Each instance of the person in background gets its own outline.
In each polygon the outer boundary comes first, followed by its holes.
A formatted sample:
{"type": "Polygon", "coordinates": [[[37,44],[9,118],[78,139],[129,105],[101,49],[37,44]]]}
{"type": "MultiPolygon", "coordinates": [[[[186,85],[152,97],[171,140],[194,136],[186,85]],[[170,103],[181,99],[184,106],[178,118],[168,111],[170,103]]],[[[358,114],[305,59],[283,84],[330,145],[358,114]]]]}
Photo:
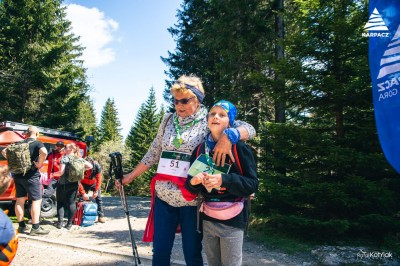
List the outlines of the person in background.
{"type": "MultiPolygon", "coordinates": [[[[8,217],[3,211],[4,210],[0,209],[0,246],[6,246],[10,240],[11,240],[15,233],[12,224],[11,220],[8,217]]],[[[11,176],[7,166],[1,164],[0,169],[0,195],[4,193],[9,186],[11,180],[11,176]]]]}
{"type": "MultiPolygon", "coordinates": [[[[0,208],[0,265],[9,265],[12,261],[16,254],[18,246],[18,235],[13,226],[11,221],[5,212],[0,208]]],[[[11,176],[7,166],[1,164],[0,169],[0,195],[4,193],[9,186],[11,180],[11,176]]]]}
{"type": "Polygon", "coordinates": [[[10,184],[11,179],[11,175],[7,166],[5,165],[0,165],[0,195],[4,193],[6,191],[10,184]]]}
{"type": "MultiPolygon", "coordinates": [[[[16,197],[15,210],[17,221],[19,225],[18,232],[33,235],[44,235],[49,233],[49,231],[40,226],[39,221],[41,209],[42,195],[42,185],[40,181],[40,174],[39,169],[42,167],[47,155],[47,151],[43,143],[37,139],[39,135],[39,131],[37,127],[33,126],[29,126],[27,130],[27,138],[23,142],[30,142],[29,147],[31,160],[32,159],[32,168],[24,174],[14,174],[13,176],[16,189],[16,197]],[[29,198],[32,202],[31,208],[32,225],[32,229],[24,223],[24,207],[27,193],[29,198]]],[[[2,155],[7,159],[7,148],[2,150],[2,155]]]]}
{"type": "MultiPolygon", "coordinates": [[[[190,266],[203,265],[202,252],[202,235],[196,231],[197,223],[197,203],[196,196],[187,191],[185,187],[190,156],[195,147],[201,143],[208,132],[207,121],[207,110],[202,104],[205,94],[201,80],[197,77],[192,75],[188,76],[182,75],[172,86],[170,91],[174,98],[175,112],[166,114],[158,129],[158,132],[147,153],[133,171],[123,177],[122,184],[127,185],[147,170],[154,164],[158,162],[157,174],[152,178],[151,185],[152,203],[143,241],[148,242],[153,241],[153,257],[152,264],[157,266],[170,265],[171,255],[176,230],[179,224],[181,230],[183,251],[186,264],[190,266]]],[[[246,123],[237,121],[234,126],[221,137],[214,150],[214,158],[217,163],[224,162],[226,156],[232,157],[231,146],[240,139],[254,138],[255,132],[253,127],[246,123]]],[[[115,185],[120,189],[118,180],[115,185]]]]}
{"type": "MultiPolygon", "coordinates": [[[[59,183],[56,190],[57,204],[57,211],[58,221],[56,225],[57,228],[60,229],[64,227],[64,214],[65,209],[68,210],[68,218],[67,223],[65,227],[69,231],[72,227],[72,219],[76,211],[76,205],[75,201],[77,197],[78,185],[79,182],[68,182],[67,177],[68,170],[66,169],[70,160],[70,155],[80,158],[81,156],[78,145],[71,143],[67,144],[65,149],[65,153],[60,162],[60,170],[51,174],[51,178],[55,178],[59,177],[59,183]]],[[[85,161],[85,170],[90,170],[93,166],[89,162],[85,161]]]]}
{"type": "MultiPolygon", "coordinates": [[[[259,183],[258,181],[255,160],[251,148],[239,140],[234,148],[237,150],[238,162],[234,162],[227,158],[227,165],[231,165],[230,168],[225,168],[226,172],[215,173],[214,165],[211,160],[203,160],[208,167],[204,168],[197,168],[199,172],[193,176],[189,176],[186,182],[187,189],[192,193],[200,193],[203,198],[203,202],[200,207],[203,229],[203,243],[207,258],[208,265],[213,266],[225,265],[236,266],[242,265],[242,251],[244,231],[248,223],[249,211],[245,199],[257,191],[259,183]]],[[[204,154],[204,158],[210,158],[213,152],[213,148],[226,129],[233,125],[237,112],[236,107],[231,103],[222,99],[214,105],[209,112],[208,121],[208,126],[211,132],[205,137],[205,142],[197,147],[192,154],[191,159],[191,163],[200,161],[199,153],[204,154]]]]}
{"type": "Polygon", "coordinates": [[[103,203],[101,195],[102,171],[102,169],[100,165],[97,161],[90,157],[86,157],[86,160],[92,164],[93,168],[85,171],[84,177],[79,184],[79,193],[82,200],[89,201],[89,194],[88,196],[89,191],[93,191],[93,196],[92,196],[95,200],[98,206],[98,222],[105,223],[103,203]]]}
{"type": "MultiPolygon", "coordinates": [[[[51,174],[51,173],[58,172],[60,169],[60,161],[64,154],[64,151],[65,145],[63,141],[58,141],[55,145],[55,149],[52,149],[47,158],[48,162],[47,172],[47,176],[50,180],[51,174]]],[[[50,184],[48,184],[43,196],[44,197],[50,197],[55,193],[58,182],[59,177],[56,177],[50,181],[50,184]]]]}

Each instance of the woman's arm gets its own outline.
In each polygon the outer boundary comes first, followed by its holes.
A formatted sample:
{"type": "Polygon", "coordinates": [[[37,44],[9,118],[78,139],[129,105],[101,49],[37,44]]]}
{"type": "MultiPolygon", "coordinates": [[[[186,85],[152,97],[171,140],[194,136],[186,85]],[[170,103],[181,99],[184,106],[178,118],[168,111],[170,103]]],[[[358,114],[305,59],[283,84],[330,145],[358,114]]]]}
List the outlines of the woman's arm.
{"type": "MultiPolygon", "coordinates": [[[[124,185],[131,183],[135,179],[149,169],[152,165],[158,161],[161,154],[162,148],[162,140],[167,124],[172,118],[173,114],[169,113],[165,115],[163,120],[158,129],[158,132],[147,152],[144,156],[142,160],[130,173],[123,176],[122,183],[124,185]]],[[[119,189],[119,183],[116,179],[115,184],[119,189]]]]}
{"type": "Polygon", "coordinates": [[[60,165],[59,171],[57,172],[52,173],[51,176],[52,178],[57,177],[59,177],[63,175],[65,171],[65,165],[66,164],[62,163],[60,165]]]}
{"type": "Polygon", "coordinates": [[[162,142],[165,131],[169,122],[172,122],[173,118],[172,119],[173,114],[169,113],[165,115],[164,119],[160,125],[156,136],[153,141],[147,152],[143,157],[144,158],[140,161],[144,164],[150,168],[154,163],[157,163],[160,158],[160,157],[162,150],[163,143],[162,142]]]}
{"type": "MultiPolygon", "coordinates": [[[[226,159],[227,154],[234,163],[234,158],[232,153],[231,151],[233,143],[230,141],[227,134],[222,134],[217,143],[214,149],[213,161],[219,166],[223,165],[224,164],[226,159]]],[[[253,126],[245,122],[239,120],[234,122],[234,127],[238,130],[240,138],[238,139],[242,140],[253,139],[256,134],[256,132],[253,126]]]]}
{"type": "Polygon", "coordinates": [[[124,185],[131,183],[131,182],[143,173],[149,169],[149,167],[143,163],[141,161],[135,168],[135,169],[128,174],[123,176],[122,183],[124,185]]]}
{"type": "Polygon", "coordinates": [[[240,140],[245,140],[252,139],[255,137],[256,133],[256,131],[254,127],[250,124],[246,122],[240,120],[236,120],[235,122],[234,120],[234,127],[238,129],[240,133],[240,140]]]}

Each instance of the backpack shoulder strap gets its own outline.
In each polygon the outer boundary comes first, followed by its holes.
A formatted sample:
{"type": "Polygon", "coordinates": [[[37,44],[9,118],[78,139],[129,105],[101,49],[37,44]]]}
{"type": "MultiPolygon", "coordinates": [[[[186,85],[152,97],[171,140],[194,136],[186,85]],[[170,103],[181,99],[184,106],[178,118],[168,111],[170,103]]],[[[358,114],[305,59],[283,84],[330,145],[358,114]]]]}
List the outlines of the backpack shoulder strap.
{"type": "Polygon", "coordinates": [[[243,169],[242,169],[238,154],[236,144],[234,144],[232,148],[233,150],[233,154],[235,161],[236,164],[238,168],[241,175],[243,175],[243,169]]]}
{"type": "Polygon", "coordinates": [[[205,143],[201,143],[198,147],[196,151],[196,158],[200,155],[201,149],[204,144],[205,143]]]}
{"type": "Polygon", "coordinates": [[[173,115],[173,113],[169,113],[171,114],[166,118],[166,121],[163,128],[163,132],[164,134],[167,125],[169,121],[173,115]]]}
{"type": "MultiPolygon", "coordinates": [[[[241,175],[243,175],[243,171],[239,158],[236,145],[235,143],[233,146],[233,154],[235,161],[236,164],[238,168],[241,175]]],[[[251,201],[253,197],[253,195],[251,195],[245,198],[247,203],[248,210],[247,217],[248,221],[250,218],[251,206],[251,201]]],[[[245,233],[247,237],[248,235],[248,233],[249,221],[246,224],[245,233]]]]}

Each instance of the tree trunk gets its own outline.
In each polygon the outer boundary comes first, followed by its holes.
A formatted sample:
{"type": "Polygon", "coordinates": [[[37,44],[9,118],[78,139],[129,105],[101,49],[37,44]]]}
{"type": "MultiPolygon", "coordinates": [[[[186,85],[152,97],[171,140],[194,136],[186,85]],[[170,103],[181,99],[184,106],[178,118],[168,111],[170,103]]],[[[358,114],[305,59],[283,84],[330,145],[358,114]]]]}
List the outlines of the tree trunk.
{"type": "MultiPolygon", "coordinates": [[[[284,36],[284,25],[283,16],[284,4],[284,0],[276,0],[275,17],[275,33],[276,37],[275,56],[277,63],[284,58],[284,49],[282,43],[284,36]]],[[[274,79],[275,79],[276,88],[275,89],[278,95],[280,95],[279,100],[276,101],[275,106],[275,122],[280,123],[286,123],[285,111],[286,107],[284,99],[285,89],[285,81],[281,78],[279,74],[275,73],[274,79]]]]}

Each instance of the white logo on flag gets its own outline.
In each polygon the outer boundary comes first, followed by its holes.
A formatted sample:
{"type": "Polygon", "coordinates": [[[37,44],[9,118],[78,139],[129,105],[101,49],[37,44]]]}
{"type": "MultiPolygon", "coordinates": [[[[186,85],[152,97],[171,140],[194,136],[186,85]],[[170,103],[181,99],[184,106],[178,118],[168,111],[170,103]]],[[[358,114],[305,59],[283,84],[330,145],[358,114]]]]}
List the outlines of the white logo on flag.
{"type": "Polygon", "coordinates": [[[388,31],[388,29],[383,20],[380,14],[376,8],[375,8],[372,13],[368,21],[364,27],[364,30],[369,31],[388,31]]]}
{"type": "Polygon", "coordinates": [[[381,67],[378,75],[378,79],[397,72],[400,72],[400,26],[399,26],[395,34],[395,35],[389,44],[381,59],[380,64],[381,67]]]}

